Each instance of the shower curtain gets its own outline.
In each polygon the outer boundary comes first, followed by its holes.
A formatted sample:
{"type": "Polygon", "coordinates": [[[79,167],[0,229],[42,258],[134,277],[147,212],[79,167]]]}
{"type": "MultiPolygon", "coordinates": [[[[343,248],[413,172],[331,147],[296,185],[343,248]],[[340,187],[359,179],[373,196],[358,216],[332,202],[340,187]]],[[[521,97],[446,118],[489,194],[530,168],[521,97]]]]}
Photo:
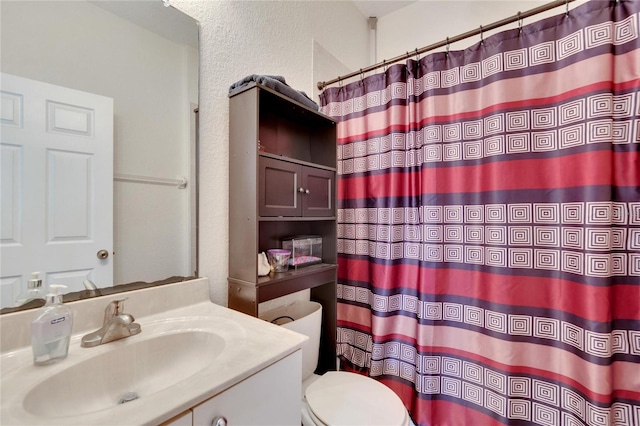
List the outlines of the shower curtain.
{"type": "Polygon", "coordinates": [[[440,52],[390,67],[382,73],[324,91],[321,96],[322,111],[338,121],[338,351],[345,369],[375,377],[399,394],[415,423],[421,425],[482,425],[505,424],[576,425],[640,425],[640,1],[592,1],[560,15],[488,37],[464,51],[440,52]]]}

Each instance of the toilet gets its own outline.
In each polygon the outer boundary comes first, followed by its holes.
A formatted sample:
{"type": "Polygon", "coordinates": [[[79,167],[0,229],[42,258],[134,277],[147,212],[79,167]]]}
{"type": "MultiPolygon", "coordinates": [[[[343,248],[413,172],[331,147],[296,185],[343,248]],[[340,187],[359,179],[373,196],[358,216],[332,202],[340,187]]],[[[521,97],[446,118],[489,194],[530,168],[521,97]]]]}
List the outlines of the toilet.
{"type": "Polygon", "coordinates": [[[320,335],[322,316],[322,304],[310,302],[300,302],[265,313],[261,318],[309,337],[302,347],[302,425],[307,426],[335,426],[340,425],[361,426],[406,426],[412,424],[402,401],[392,390],[374,379],[354,373],[338,371],[330,371],[321,376],[314,374],[318,362],[320,335]]]}

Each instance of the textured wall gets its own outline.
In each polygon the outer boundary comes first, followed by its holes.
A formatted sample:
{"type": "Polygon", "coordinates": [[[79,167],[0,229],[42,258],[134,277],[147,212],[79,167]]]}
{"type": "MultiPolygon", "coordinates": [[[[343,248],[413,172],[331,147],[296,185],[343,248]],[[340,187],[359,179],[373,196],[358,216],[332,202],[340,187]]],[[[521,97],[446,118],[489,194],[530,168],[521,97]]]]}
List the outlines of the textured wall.
{"type": "Polygon", "coordinates": [[[199,260],[200,274],[210,278],[212,301],[227,305],[228,218],[228,87],[234,82],[249,74],[276,74],[285,76],[289,85],[311,94],[314,88],[312,59],[314,40],[352,70],[365,66],[368,58],[368,31],[366,19],[350,1],[200,1],[172,0],[171,4],[199,21],[201,25],[200,106],[200,159],[199,260]]]}

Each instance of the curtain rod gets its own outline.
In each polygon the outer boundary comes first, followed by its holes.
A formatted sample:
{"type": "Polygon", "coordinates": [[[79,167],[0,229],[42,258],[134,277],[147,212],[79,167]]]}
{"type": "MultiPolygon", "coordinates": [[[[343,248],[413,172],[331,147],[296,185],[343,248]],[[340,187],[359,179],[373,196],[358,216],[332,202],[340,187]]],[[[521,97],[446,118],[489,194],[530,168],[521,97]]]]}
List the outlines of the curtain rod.
{"type": "Polygon", "coordinates": [[[568,3],[576,0],[557,0],[523,12],[519,12],[515,15],[492,23],[487,25],[481,26],[477,29],[471,30],[453,37],[448,37],[444,40],[421,48],[393,58],[389,60],[384,60],[381,62],[336,78],[328,81],[318,82],[317,86],[319,90],[323,90],[327,86],[358,75],[362,75],[367,72],[410,58],[441,47],[447,46],[455,42],[478,35],[497,28],[517,21],[521,21],[526,18],[550,10],[559,6],[566,5],[567,9],[566,13],[569,14],[568,3]]]}

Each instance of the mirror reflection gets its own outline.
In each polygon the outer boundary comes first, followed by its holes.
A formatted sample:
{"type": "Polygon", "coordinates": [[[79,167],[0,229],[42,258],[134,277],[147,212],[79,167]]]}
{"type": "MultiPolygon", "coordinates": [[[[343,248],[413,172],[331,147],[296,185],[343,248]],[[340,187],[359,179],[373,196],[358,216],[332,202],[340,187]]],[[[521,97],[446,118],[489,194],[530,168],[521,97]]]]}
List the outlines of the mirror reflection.
{"type": "Polygon", "coordinates": [[[0,269],[0,308],[6,308],[25,303],[24,294],[31,282],[41,281],[43,289],[52,284],[64,284],[75,296],[96,295],[109,286],[132,290],[142,285],[181,281],[196,275],[196,129],[198,94],[198,23],[191,18],[159,1],[18,1],[1,3],[1,59],[2,117],[0,158],[2,162],[0,269]]]}

